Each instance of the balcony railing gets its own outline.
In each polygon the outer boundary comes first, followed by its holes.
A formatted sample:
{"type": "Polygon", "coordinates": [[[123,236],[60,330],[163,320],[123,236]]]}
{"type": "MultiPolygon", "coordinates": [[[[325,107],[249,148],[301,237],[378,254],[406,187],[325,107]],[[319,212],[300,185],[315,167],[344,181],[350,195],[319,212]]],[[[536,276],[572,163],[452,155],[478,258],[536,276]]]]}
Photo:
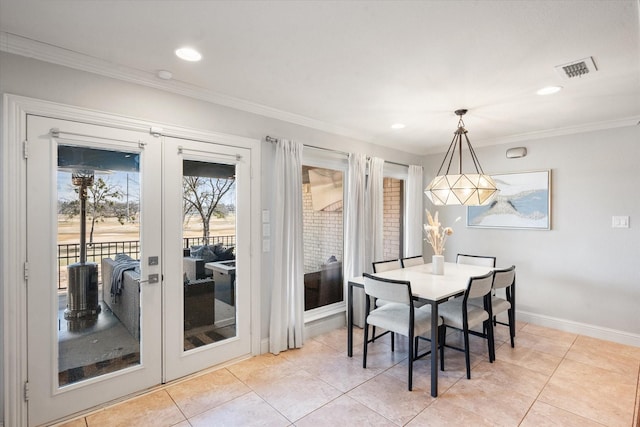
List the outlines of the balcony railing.
{"type": "MultiPolygon", "coordinates": [[[[116,254],[123,253],[128,255],[135,259],[139,259],[140,253],[140,243],[137,239],[130,241],[96,242],[86,245],[87,262],[96,262],[100,266],[102,258],[113,258],[116,254]]],[[[59,244],[57,257],[58,261],[58,290],[62,290],[67,288],[67,266],[76,263],[80,261],[80,243],[72,244],[59,244]]],[[[191,237],[183,238],[183,247],[188,248],[195,245],[202,245],[205,241],[209,244],[215,244],[220,243],[225,246],[230,246],[235,245],[235,235],[228,235],[226,236],[213,236],[208,238],[198,237],[191,237]]]]}

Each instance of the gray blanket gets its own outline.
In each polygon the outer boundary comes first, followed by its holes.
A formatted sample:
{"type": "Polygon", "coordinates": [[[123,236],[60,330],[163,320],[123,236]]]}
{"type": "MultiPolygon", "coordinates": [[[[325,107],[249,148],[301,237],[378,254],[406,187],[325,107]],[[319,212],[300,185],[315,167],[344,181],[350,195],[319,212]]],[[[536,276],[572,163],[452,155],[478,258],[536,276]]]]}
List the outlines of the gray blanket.
{"type": "Polygon", "coordinates": [[[121,294],[124,282],[123,275],[125,271],[132,270],[139,272],[139,261],[133,259],[125,254],[116,254],[114,261],[114,266],[112,274],[111,283],[111,293],[112,299],[121,294]]]}

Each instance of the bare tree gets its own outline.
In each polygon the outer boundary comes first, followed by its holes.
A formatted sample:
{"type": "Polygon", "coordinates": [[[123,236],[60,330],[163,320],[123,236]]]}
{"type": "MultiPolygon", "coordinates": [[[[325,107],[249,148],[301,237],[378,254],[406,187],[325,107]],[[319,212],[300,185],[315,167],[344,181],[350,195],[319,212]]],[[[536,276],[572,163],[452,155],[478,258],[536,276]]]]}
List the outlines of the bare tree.
{"type": "MultiPolygon", "coordinates": [[[[121,224],[124,224],[125,216],[120,210],[116,209],[116,202],[123,198],[123,193],[118,185],[112,184],[108,178],[104,179],[100,177],[94,180],[92,185],[87,188],[87,199],[86,212],[91,218],[90,235],[88,241],[89,244],[93,243],[93,238],[96,221],[104,221],[104,217],[116,217],[121,224]]],[[[65,214],[69,219],[80,213],[80,204],[78,200],[59,202],[59,212],[65,214]]],[[[76,194],[79,194],[79,188],[75,186],[74,190],[76,194]]]]}
{"type": "Polygon", "coordinates": [[[210,236],[210,223],[211,217],[215,214],[220,216],[224,216],[223,206],[220,202],[224,195],[232,189],[235,183],[233,179],[212,178],[192,176],[185,176],[183,179],[183,213],[186,220],[189,216],[197,213],[201,218],[203,226],[203,238],[207,241],[210,236]]]}
{"type": "MultiPolygon", "coordinates": [[[[94,181],[92,186],[88,187],[88,198],[87,213],[91,215],[91,226],[88,244],[93,243],[94,226],[97,221],[103,221],[107,213],[112,210],[115,204],[116,200],[121,200],[123,195],[118,186],[110,183],[108,179],[99,178],[94,181]]],[[[118,214],[118,221],[124,225],[124,218],[118,214]]]]}

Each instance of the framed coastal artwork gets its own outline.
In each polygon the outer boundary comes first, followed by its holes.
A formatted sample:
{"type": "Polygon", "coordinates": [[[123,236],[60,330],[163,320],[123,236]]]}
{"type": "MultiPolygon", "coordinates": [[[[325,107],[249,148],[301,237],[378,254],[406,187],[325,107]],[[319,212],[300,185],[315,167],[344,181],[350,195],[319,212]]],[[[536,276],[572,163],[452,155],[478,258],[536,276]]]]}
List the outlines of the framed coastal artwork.
{"type": "Polygon", "coordinates": [[[491,175],[499,190],[497,197],[489,204],[485,206],[468,206],[467,211],[467,227],[550,230],[551,226],[550,210],[551,198],[551,170],[500,174],[491,175]]]}

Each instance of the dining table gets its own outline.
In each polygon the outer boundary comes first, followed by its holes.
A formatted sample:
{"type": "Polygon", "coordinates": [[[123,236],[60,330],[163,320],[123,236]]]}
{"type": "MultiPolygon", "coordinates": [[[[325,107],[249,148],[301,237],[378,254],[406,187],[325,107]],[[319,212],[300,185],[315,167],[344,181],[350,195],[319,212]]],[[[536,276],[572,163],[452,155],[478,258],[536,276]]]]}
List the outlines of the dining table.
{"type": "MultiPolygon", "coordinates": [[[[429,304],[431,309],[431,396],[437,397],[438,391],[438,334],[433,332],[438,330],[438,305],[454,297],[464,294],[471,277],[482,276],[495,269],[490,267],[445,262],[444,273],[440,275],[432,273],[432,264],[424,264],[381,272],[373,275],[383,278],[397,280],[410,281],[413,299],[429,304]]],[[[358,276],[348,280],[347,299],[347,349],[348,357],[353,357],[353,288],[364,288],[364,276],[358,276]]]]}

